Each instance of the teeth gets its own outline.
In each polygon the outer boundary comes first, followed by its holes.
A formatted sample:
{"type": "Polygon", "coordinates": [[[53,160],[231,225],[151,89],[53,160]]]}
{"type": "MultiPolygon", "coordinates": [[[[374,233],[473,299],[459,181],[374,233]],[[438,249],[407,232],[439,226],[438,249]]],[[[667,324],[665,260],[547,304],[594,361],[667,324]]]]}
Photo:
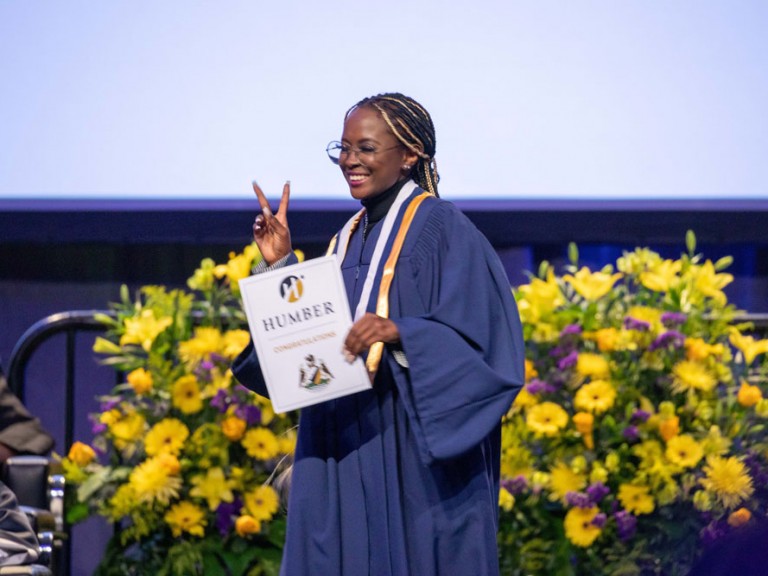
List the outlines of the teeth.
{"type": "Polygon", "coordinates": [[[368,177],[364,175],[349,175],[350,182],[351,181],[358,182],[363,180],[368,177]]]}

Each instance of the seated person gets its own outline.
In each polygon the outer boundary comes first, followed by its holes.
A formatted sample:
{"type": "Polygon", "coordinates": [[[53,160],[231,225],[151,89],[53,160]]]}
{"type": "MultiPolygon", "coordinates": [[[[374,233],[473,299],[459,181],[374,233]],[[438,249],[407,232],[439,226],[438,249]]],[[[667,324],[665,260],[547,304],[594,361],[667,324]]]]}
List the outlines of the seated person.
{"type": "Polygon", "coordinates": [[[52,449],[54,442],[53,438],[42,426],[38,418],[33,417],[8,386],[5,376],[0,366],[0,463],[5,462],[9,457],[19,454],[26,454],[45,455],[52,449]]]}

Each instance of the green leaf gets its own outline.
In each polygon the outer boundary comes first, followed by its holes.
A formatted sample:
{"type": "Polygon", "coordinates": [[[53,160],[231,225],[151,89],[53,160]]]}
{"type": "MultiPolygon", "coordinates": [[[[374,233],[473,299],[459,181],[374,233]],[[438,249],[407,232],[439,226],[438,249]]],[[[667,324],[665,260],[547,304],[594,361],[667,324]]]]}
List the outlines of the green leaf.
{"type": "Polygon", "coordinates": [[[696,238],[695,233],[691,230],[687,230],[685,239],[686,243],[686,247],[690,256],[693,257],[695,253],[696,249],[696,238]]]}

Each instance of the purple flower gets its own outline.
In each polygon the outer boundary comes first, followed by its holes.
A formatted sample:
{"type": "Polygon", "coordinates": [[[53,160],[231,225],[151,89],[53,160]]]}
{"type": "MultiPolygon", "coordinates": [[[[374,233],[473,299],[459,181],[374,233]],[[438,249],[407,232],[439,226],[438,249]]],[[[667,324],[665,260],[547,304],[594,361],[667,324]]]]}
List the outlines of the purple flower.
{"type": "Polygon", "coordinates": [[[623,541],[627,541],[634,537],[636,532],[637,520],[632,514],[624,510],[617,511],[614,516],[616,521],[618,537],[623,541]]]}
{"type": "Polygon", "coordinates": [[[120,399],[113,397],[103,401],[100,405],[100,412],[106,412],[115,408],[120,404],[120,399]]]}
{"type": "Polygon", "coordinates": [[[639,436],[639,431],[637,427],[633,425],[628,425],[630,426],[625,427],[622,433],[623,437],[627,440],[631,442],[638,440],[639,436]]]}
{"type": "Polygon", "coordinates": [[[573,335],[579,335],[582,333],[582,329],[579,325],[575,324],[569,324],[563,328],[560,334],[561,338],[566,336],[573,335]]]}
{"type": "Polygon", "coordinates": [[[610,493],[610,489],[601,482],[595,482],[587,487],[586,492],[589,496],[592,502],[596,504],[598,503],[606,496],[610,493]]]}
{"type": "Polygon", "coordinates": [[[685,336],[676,330],[668,330],[657,337],[649,346],[649,351],[671,347],[677,349],[681,348],[684,344],[685,340],[685,336]]]}
{"type": "Polygon", "coordinates": [[[645,410],[637,409],[632,413],[631,418],[632,422],[637,422],[644,423],[650,418],[651,414],[645,410]]]}
{"type": "Polygon", "coordinates": [[[261,420],[261,410],[257,406],[249,405],[244,406],[240,405],[235,411],[235,415],[245,421],[249,426],[259,423],[261,420]]]}
{"type": "Polygon", "coordinates": [[[607,520],[607,516],[603,513],[601,512],[596,515],[593,519],[591,523],[593,525],[601,529],[603,528],[607,520]]]}
{"type": "Polygon", "coordinates": [[[213,407],[217,409],[222,413],[226,412],[228,408],[231,403],[231,399],[227,391],[223,389],[219,389],[214,397],[211,399],[210,404],[213,407]]]}
{"type": "Polygon", "coordinates": [[[526,490],[528,486],[528,483],[524,475],[519,475],[511,479],[507,479],[502,482],[502,486],[512,495],[516,495],[520,494],[526,490]]]}
{"type": "Polygon", "coordinates": [[[677,312],[664,312],[661,316],[661,321],[663,325],[668,326],[678,325],[682,324],[686,321],[687,317],[685,314],[677,312]]]}
{"type": "Polygon", "coordinates": [[[532,379],[525,387],[527,392],[531,394],[548,393],[552,393],[556,392],[557,388],[546,382],[538,379],[532,379]]]}
{"type": "Polygon", "coordinates": [[[625,317],[623,324],[625,328],[629,330],[633,330],[643,332],[649,331],[651,327],[650,323],[634,318],[630,316],[625,317]]]}
{"type": "Polygon", "coordinates": [[[564,357],[558,362],[558,370],[564,370],[568,368],[573,367],[576,363],[578,358],[578,354],[576,351],[572,351],[564,357]]]}
{"type": "Polygon", "coordinates": [[[567,504],[573,507],[584,508],[588,508],[592,506],[593,502],[589,496],[589,495],[583,492],[569,491],[566,495],[565,499],[567,504]]]}
{"type": "Polygon", "coordinates": [[[107,430],[107,426],[104,424],[100,422],[96,421],[94,421],[92,428],[92,433],[96,435],[104,432],[107,430]]]}
{"type": "Polygon", "coordinates": [[[235,524],[235,518],[237,517],[242,506],[242,502],[239,498],[235,498],[232,503],[222,502],[217,509],[215,521],[216,527],[222,537],[226,537],[232,530],[235,524]]]}

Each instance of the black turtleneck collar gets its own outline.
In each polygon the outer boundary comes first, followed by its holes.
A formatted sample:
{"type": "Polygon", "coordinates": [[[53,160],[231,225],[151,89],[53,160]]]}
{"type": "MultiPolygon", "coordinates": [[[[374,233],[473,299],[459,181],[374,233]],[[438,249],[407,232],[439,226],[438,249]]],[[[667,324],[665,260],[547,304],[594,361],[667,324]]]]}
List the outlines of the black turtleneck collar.
{"type": "Polygon", "coordinates": [[[390,188],[378,195],[372,198],[368,198],[361,201],[366,210],[368,224],[368,228],[382,219],[383,219],[394,202],[403,185],[410,179],[406,178],[397,182],[390,188]]]}

